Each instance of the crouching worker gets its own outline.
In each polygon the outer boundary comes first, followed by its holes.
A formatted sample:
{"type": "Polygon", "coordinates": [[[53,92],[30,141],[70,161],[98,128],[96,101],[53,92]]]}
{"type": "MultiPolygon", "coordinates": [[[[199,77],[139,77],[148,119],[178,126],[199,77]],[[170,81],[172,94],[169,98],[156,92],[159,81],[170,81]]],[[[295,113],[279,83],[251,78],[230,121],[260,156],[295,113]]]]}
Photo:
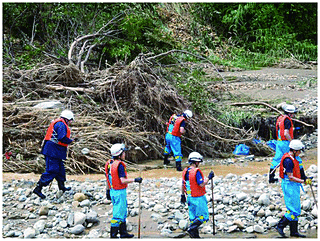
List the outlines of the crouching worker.
{"type": "Polygon", "coordinates": [[[120,238],[133,238],[135,235],[127,233],[126,221],[127,213],[127,194],[126,190],[128,183],[138,182],[139,183],[143,182],[141,177],[133,179],[127,178],[126,164],[124,163],[125,159],[125,153],[126,149],[124,144],[117,143],[112,146],[110,150],[112,157],[112,159],[108,161],[105,166],[105,171],[107,183],[107,199],[112,201],[113,207],[113,216],[111,220],[110,238],[117,238],[117,234],[120,233],[120,238]]]}
{"type": "Polygon", "coordinates": [[[188,160],[191,165],[187,167],[183,170],[182,177],[182,188],[181,203],[185,203],[187,201],[188,205],[190,225],[187,231],[191,238],[200,238],[198,229],[201,224],[207,222],[209,219],[209,215],[207,203],[207,200],[205,196],[206,191],[204,186],[215,176],[212,170],[207,178],[204,178],[202,171],[198,168],[200,164],[203,160],[203,157],[197,152],[193,152],[189,154],[188,160]],[[186,198],[185,194],[187,194],[187,200],[186,198]]]}
{"type": "Polygon", "coordinates": [[[281,186],[283,191],[285,203],[287,210],[285,214],[279,222],[276,228],[278,232],[282,237],[286,237],[284,231],[284,229],[289,223],[290,227],[290,237],[306,237],[298,232],[298,217],[301,213],[300,195],[300,191],[301,183],[310,184],[312,183],[311,179],[307,178],[304,172],[302,165],[302,161],[299,156],[304,148],[304,146],[300,140],[292,140],[289,145],[290,151],[284,154],[281,160],[280,165],[279,175],[282,180],[281,186]]]}

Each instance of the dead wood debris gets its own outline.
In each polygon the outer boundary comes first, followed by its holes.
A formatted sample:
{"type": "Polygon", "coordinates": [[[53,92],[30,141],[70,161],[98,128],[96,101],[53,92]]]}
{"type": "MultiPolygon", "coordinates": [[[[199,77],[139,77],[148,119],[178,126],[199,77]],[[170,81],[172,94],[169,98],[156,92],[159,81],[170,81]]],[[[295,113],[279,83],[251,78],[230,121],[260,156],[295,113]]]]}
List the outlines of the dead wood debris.
{"type": "MultiPolygon", "coordinates": [[[[28,70],[5,68],[3,72],[3,152],[10,151],[14,154],[10,159],[3,158],[3,172],[42,172],[45,167],[43,157],[39,154],[42,140],[49,125],[50,121],[58,117],[62,109],[38,109],[33,107],[42,101],[60,101],[64,108],[71,108],[77,118],[71,125],[72,135],[78,137],[79,141],[70,145],[67,159],[65,163],[67,172],[71,174],[86,173],[103,173],[106,160],[110,158],[109,149],[114,142],[125,142],[131,149],[128,153],[128,159],[132,162],[132,166],[139,161],[162,158],[166,123],[172,113],[180,113],[187,108],[192,109],[192,104],[178,93],[165,69],[160,67],[152,58],[147,59],[144,55],[140,55],[128,65],[119,63],[105,70],[84,74],[73,64],[66,65],[52,64],[28,70]],[[83,154],[83,148],[89,149],[89,154],[83,154]]],[[[188,123],[187,134],[182,139],[182,147],[185,156],[191,151],[200,151],[203,155],[212,157],[225,152],[232,152],[235,144],[249,142],[255,137],[256,132],[229,127],[215,120],[213,116],[195,114],[195,117],[188,123]]]]}

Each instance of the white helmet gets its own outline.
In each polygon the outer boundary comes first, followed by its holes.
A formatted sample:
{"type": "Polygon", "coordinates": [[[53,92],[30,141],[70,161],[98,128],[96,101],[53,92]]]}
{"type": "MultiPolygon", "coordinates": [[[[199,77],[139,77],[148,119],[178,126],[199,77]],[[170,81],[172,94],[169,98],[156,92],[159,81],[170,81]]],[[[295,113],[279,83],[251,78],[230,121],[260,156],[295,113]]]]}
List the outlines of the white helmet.
{"type": "Polygon", "coordinates": [[[296,108],[292,105],[285,105],[283,108],[285,112],[290,113],[295,113],[296,112],[296,108]]]}
{"type": "Polygon", "coordinates": [[[192,118],[193,114],[191,110],[185,110],[183,114],[188,118],[192,118]]]}
{"type": "Polygon", "coordinates": [[[63,110],[60,116],[61,117],[65,118],[69,120],[74,120],[74,115],[72,111],[68,110],[64,110],[64,112],[63,110]]]}
{"type": "Polygon", "coordinates": [[[289,145],[289,148],[295,150],[300,150],[304,149],[304,145],[303,144],[300,140],[296,139],[295,139],[291,141],[289,145]]]}
{"type": "Polygon", "coordinates": [[[113,145],[112,145],[110,149],[110,151],[111,155],[117,157],[115,156],[119,156],[121,155],[123,151],[128,150],[125,148],[125,144],[121,143],[117,143],[113,145]]]}
{"type": "Polygon", "coordinates": [[[194,162],[202,162],[203,160],[203,156],[197,152],[191,152],[189,155],[188,159],[189,163],[194,162]]]}

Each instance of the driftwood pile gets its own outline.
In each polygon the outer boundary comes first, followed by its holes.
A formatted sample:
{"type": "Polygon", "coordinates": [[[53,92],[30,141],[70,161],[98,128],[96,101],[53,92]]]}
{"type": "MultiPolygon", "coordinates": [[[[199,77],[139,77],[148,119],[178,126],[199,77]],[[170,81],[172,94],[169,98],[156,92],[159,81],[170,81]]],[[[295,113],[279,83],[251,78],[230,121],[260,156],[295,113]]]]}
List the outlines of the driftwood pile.
{"type": "MultiPolygon", "coordinates": [[[[10,68],[5,68],[3,72],[3,152],[12,152],[12,156],[8,159],[3,157],[3,172],[43,172],[45,167],[44,159],[40,153],[41,144],[47,129],[51,121],[58,117],[63,109],[71,109],[75,114],[75,122],[71,124],[72,137],[78,137],[79,141],[74,143],[69,146],[68,158],[65,163],[67,172],[71,174],[86,173],[102,173],[106,160],[110,158],[109,149],[113,143],[120,142],[126,143],[130,150],[127,156],[129,161],[136,163],[143,160],[160,159],[163,151],[166,122],[173,113],[179,114],[186,109],[192,109],[192,103],[187,100],[179,94],[172,81],[170,72],[156,63],[154,58],[150,58],[144,55],[140,55],[128,65],[119,63],[105,70],[85,74],[72,64],[66,66],[57,64],[46,65],[29,70],[22,70],[10,68]],[[57,101],[61,102],[61,108],[45,109],[35,108],[36,105],[45,101],[57,101]]],[[[193,119],[188,123],[187,133],[182,139],[182,149],[185,156],[192,151],[198,151],[206,156],[213,157],[225,152],[232,152],[236,144],[243,143],[249,143],[257,135],[255,131],[248,131],[227,126],[219,122],[212,116],[195,114],[193,119]]]]}

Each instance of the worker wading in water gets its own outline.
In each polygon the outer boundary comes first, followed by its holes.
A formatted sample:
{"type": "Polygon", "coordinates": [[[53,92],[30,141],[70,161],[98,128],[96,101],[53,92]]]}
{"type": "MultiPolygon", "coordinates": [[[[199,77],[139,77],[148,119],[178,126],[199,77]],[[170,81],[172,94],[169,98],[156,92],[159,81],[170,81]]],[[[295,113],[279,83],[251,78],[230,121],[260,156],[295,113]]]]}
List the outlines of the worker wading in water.
{"type": "Polygon", "coordinates": [[[313,184],[312,183],[311,179],[307,178],[304,171],[301,158],[299,156],[304,148],[304,146],[300,140],[292,140],[289,145],[289,152],[284,154],[281,160],[280,165],[279,174],[282,180],[281,186],[284,195],[284,199],[287,210],[285,214],[279,222],[276,228],[278,232],[282,237],[286,237],[284,231],[284,229],[289,223],[290,227],[290,236],[295,237],[306,237],[298,233],[298,217],[301,213],[300,194],[301,182],[309,185],[313,184]]]}
{"type": "Polygon", "coordinates": [[[285,153],[289,152],[289,145],[290,141],[294,138],[293,131],[294,133],[294,128],[292,120],[296,112],[296,108],[292,105],[287,105],[283,107],[284,111],[284,114],[279,116],[277,119],[276,124],[276,133],[277,137],[276,148],[276,152],[271,164],[270,168],[269,177],[269,183],[274,183],[278,181],[278,180],[279,179],[275,178],[275,173],[274,169],[279,166],[282,157],[285,153]]]}
{"type": "Polygon", "coordinates": [[[190,164],[190,166],[185,168],[182,174],[181,203],[188,203],[189,215],[190,225],[187,231],[191,238],[200,238],[199,233],[199,226],[209,220],[209,214],[208,210],[207,201],[205,194],[206,193],[205,186],[214,176],[213,170],[209,173],[208,178],[204,178],[203,172],[199,169],[200,162],[203,162],[203,157],[197,152],[193,152],[189,154],[188,161],[190,164]],[[187,199],[185,195],[185,194],[187,194],[187,199]]]}
{"type": "Polygon", "coordinates": [[[74,119],[74,114],[69,110],[65,110],[61,113],[60,117],[52,122],[47,130],[43,146],[41,153],[45,156],[46,166],[46,170],[41,176],[38,182],[36,188],[32,191],[41,198],[44,199],[47,197],[42,193],[42,187],[49,185],[55,178],[58,183],[58,188],[64,192],[70,190],[70,187],[65,187],[64,183],[66,179],[65,169],[63,160],[65,160],[67,155],[67,148],[70,143],[74,141],[73,139],[70,139],[71,133],[69,126],[74,119]]]}
{"type": "Polygon", "coordinates": [[[127,178],[126,164],[124,163],[125,159],[125,153],[126,149],[124,144],[117,143],[113,145],[110,150],[112,157],[112,159],[108,161],[105,166],[105,171],[107,183],[107,189],[106,193],[107,199],[112,201],[113,207],[113,216],[111,220],[110,238],[117,238],[117,234],[120,233],[120,238],[133,238],[135,235],[127,233],[126,219],[127,217],[127,192],[126,190],[128,183],[136,182],[141,183],[143,178],[139,177],[134,179],[127,178]]]}
{"type": "Polygon", "coordinates": [[[166,145],[164,151],[164,165],[168,165],[170,162],[168,159],[170,154],[172,152],[175,159],[177,172],[178,171],[182,171],[181,160],[182,162],[181,141],[181,135],[185,133],[186,131],[185,129],[186,121],[193,116],[192,111],[188,110],[186,110],[183,114],[179,115],[173,114],[170,118],[167,124],[167,128],[165,137],[166,145]]]}

